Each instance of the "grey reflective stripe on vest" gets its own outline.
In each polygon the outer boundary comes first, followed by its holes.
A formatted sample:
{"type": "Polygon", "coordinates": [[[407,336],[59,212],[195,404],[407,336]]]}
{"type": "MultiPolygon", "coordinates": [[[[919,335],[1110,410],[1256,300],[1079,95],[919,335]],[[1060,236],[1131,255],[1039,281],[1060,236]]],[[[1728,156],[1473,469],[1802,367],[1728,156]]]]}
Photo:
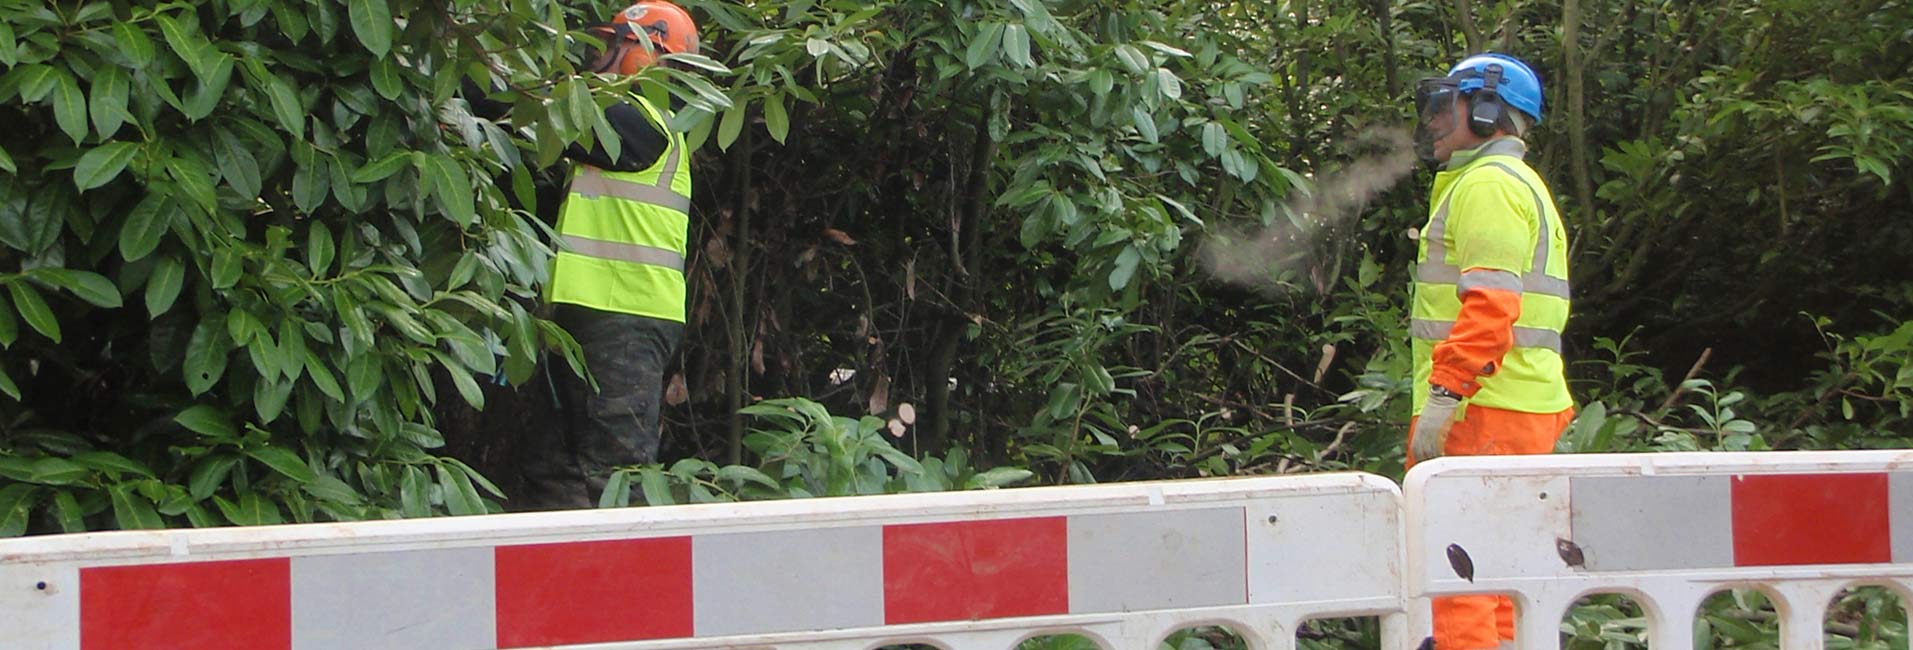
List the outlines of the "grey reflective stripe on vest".
{"type": "Polygon", "coordinates": [[[566,251],[588,257],[665,267],[682,272],[685,267],[685,260],[683,256],[672,250],[641,245],[592,239],[576,235],[563,235],[561,239],[566,251]]]}
{"type": "Polygon", "coordinates": [[[569,192],[587,197],[606,196],[660,206],[688,214],[691,204],[691,198],[677,194],[673,189],[673,181],[680,165],[681,147],[678,138],[670,135],[667,130],[667,148],[663,154],[664,166],[655,185],[649,185],[607,177],[601,169],[587,165],[580,165],[571,183],[569,192]]]}
{"type": "MultiPolygon", "coordinates": [[[[1563,346],[1561,333],[1538,328],[1515,326],[1513,330],[1514,343],[1515,347],[1544,348],[1561,354],[1563,346]]],[[[1410,334],[1415,338],[1434,341],[1446,340],[1454,327],[1453,321],[1441,321],[1416,319],[1410,322],[1410,334]]]]}
{"type": "Polygon", "coordinates": [[[1523,283],[1521,278],[1512,272],[1484,269],[1477,269],[1462,273],[1457,283],[1457,292],[1463,294],[1474,289],[1494,289],[1519,293],[1523,291],[1523,283]]]}
{"type": "MultiPolygon", "coordinates": [[[[1550,254],[1549,248],[1550,238],[1547,203],[1538,190],[1512,168],[1503,163],[1489,161],[1486,165],[1501,169],[1529,189],[1535,200],[1538,221],[1537,242],[1531,269],[1520,277],[1520,287],[1508,290],[1559,297],[1565,299],[1570,298],[1570,286],[1567,280],[1546,275],[1546,270],[1550,254]]],[[[1442,284],[1456,284],[1458,294],[1476,286],[1484,288],[1503,288],[1498,286],[1477,285],[1468,286],[1463,284],[1463,271],[1460,267],[1448,264],[1443,240],[1452,192],[1438,207],[1428,226],[1426,260],[1416,267],[1415,278],[1418,282],[1442,284]]],[[[1511,152],[1504,149],[1503,142],[1490,144],[1481,155],[1520,155],[1521,150],[1517,143],[1511,152]]]]}
{"type": "Polygon", "coordinates": [[[571,183],[570,192],[585,197],[613,197],[667,208],[688,213],[691,202],[689,198],[676,194],[670,187],[669,183],[677,165],[677,157],[672,155],[662,176],[663,184],[654,186],[607,177],[601,169],[587,165],[580,165],[571,183]]]}

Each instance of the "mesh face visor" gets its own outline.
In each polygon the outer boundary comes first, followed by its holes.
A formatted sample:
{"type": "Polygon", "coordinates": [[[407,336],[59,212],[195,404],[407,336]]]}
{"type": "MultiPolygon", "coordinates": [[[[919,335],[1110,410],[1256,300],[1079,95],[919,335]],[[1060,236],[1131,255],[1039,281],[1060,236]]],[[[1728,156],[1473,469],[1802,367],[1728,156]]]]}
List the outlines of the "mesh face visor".
{"type": "Polygon", "coordinates": [[[1414,99],[1419,123],[1426,125],[1455,106],[1460,96],[1458,81],[1452,78],[1430,78],[1417,81],[1414,99]]]}

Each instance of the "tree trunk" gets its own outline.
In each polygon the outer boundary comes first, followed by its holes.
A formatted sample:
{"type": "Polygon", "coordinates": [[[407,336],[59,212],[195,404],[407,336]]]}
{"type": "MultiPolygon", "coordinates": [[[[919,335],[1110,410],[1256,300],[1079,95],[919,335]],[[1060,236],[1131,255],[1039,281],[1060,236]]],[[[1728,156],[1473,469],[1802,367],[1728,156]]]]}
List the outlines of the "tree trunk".
{"type": "MultiPolygon", "coordinates": [[[[1302,105],[1307,92],[1312,72],[1312,44],[1301,38],[1302,42],[1286,96],[1289,109],[1291,144],[1290,157],[1308,167],[1313,167],[1314,158],[1310,144],[1310,128],[1302,105]]],[[[1299,37],[1307,30],[1309,23],[1309,1],[1299,0],[1293,4],[1296,20],[1296,32],[1299,37]]]]}
{"type": "Polygon", "coordinates": [[[1594,212],[1594,190],[1588,161],[1589,157],[1585,113],[1585,68],[1580,47],[1579,36],[1581,23],[1580,0],[1563,0],[1563,42],[1567,73],[1568,133],[1570,141],[1571,167],[1574,179],[1577,202],[1584,215],[1592,219],[1594,212]]]}
{"type": "Polygon", "coordinates": [[[1397,55],[1392,22],[1392,4],[1387,0],[1374,0],[1370,5],[1377,15],[1378,25],[1383,42],[1383,58],[1385,78],[1385,85],[1390,97],[1397,97],[1401,95],[1398,73],[1397,55]]]}
{"type": "Polygon", "coordinates": [[[949,297],[956,312],[947,316],[937,330],[936,344],[922,381],[926,394],[927,425],[919,429],[918,453],[943,453],[950,442],[949,433],[954,414],[950,405],[950,380],[958,349],[969,324],[964,313],[973,301],[974,287],[978,286],[985,271],[981,265],[982,220],[989,203],[989,176],[997,144],[990,135],[988,126],[991,109],[987,100],[979,105],[971,154],[959,217],[956,221],[960,233],[952,233],[952,241],[962,239],[963,245],[953,262],[970,273],[957,277],[949,297]]]}
{"type": "Polygon", "coordinates": [[[740,411],[746,406],[749,368],[750,330],[747,326],[746,305],[751,246],[750,202],[748,197],[752,187],[751,160],[751,130],[747,129],[740,135],[734,151],[736,185],[734,189],[735,209],[735,228],[731,258],[730,307],[725,314],[729,346],[729,371],[726,378],[729,419],[727,458],[730,464],[742,463],[742,439],[746,422],[740,411]]]}
{"type": "Polygon", "coordinates": [[[1456,0],[1458,19],[1464,36],[1468,56],[1482,52],[1483,37],[1476,23],[1471,0],[1456,0]]]}

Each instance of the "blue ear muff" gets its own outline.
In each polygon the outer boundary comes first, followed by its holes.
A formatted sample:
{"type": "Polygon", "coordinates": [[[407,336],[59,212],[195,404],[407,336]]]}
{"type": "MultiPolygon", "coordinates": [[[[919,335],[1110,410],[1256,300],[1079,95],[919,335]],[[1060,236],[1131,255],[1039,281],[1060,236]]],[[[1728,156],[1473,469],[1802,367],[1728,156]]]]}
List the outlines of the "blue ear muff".
{"type": "Polygon", "coordinates": [[[1499,64],[1489,64],[1483,75],[1483,87],[1469,96],[1471,106],[1469,124],[1470,131],[1477,136],[1486,138],[1494,135],[1503,118],[1504,112],[1503,106],[1496,87],[1502,76],[1503,70],[1499,64]]]}

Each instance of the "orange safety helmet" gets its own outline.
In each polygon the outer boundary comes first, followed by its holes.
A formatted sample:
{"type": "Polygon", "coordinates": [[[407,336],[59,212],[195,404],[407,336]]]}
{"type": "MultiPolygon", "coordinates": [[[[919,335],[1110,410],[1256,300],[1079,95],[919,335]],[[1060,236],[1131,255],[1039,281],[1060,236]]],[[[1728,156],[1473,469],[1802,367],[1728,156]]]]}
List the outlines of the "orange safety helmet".
{"type": "Polygon", "coordinates": [[[643,0],[624,9],[615,16],[611,24],[592,28],[592,32],[613,41],[596,71],[634,74],[643,67],[656,63],[656,49],[668,53],[699,53],[699,41],[696,24],[687,11],[675,4],[662,0],[643,0]],[[653,48],[646,48],[639,42],[640,32],[649,38],[653,48]]]}

